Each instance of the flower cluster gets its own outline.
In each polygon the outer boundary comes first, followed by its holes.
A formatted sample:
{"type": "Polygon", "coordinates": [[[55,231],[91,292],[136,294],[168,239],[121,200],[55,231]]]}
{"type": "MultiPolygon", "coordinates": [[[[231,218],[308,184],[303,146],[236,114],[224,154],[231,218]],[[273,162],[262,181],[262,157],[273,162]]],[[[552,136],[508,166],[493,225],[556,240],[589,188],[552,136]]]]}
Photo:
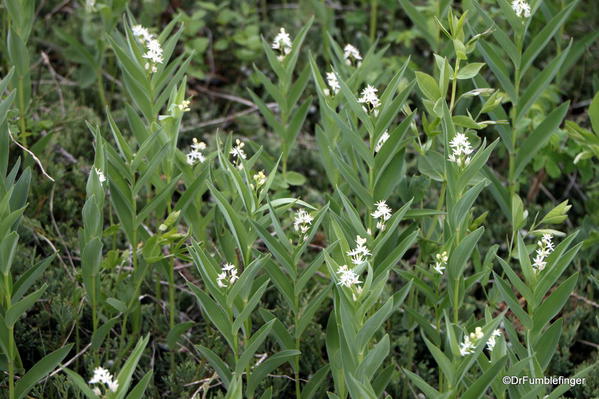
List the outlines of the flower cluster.
{"type": "Polygon", "coordinates": [[[375,116],[378,115],[378,109],[380,105],[379,99],[376,93],[378,91],[374,86],[368,85],[361,91],[361,97],[357,99],[359,103],[365,104],[369,107],[363,107],[366,112],[373,112],[375,116]]]}
{"type": "Polygon", "coordinates": [[[554,250],[554,245],[552,241],[552,234],[543,234],[542,238],[537,242],[538,247],[536,251],[536,255],[533,262],[533,269],[538,272],[544,270],[547,264],[546,259],[554,250]]]}
{"type": "Polygon", "coordinates": [[[235,146],[230,150],[230,154],[235,158],[236,158],[236,164],[238,169],[243,169],[243,165],[240,160],[244,160],[248,157],[247,156],[243,149],[245,145],[245,143],[238,139],[236,139],[235,146]]]}
{"type": "Polygon", "coordinates": [[[307,238],[307,234],[313,220],[313,217],[303,209],[301,209],[296,212],[294,220],[294,230],[302,235],[304,240],[308,239],[307,238]]]}
{"type": "MultiPolygon", "coordinates": [[[[93,385],[98,384],[104,384],[109,391],[114,392],[118,390],[119,385],[117,380],[113,378],[112,374],[108,370],[101,367],[97,367],[94,371],[93,377],[89,380],[89,384],[93,385]]],[[[93,391],[96,395],[100,396],[102,393],[99,387],[95,387],[93,391]]]]}
{"type": "Polygon", "coordinates": [[[530,5],[525,1],[527,0],[513,0],[512,3],[512,8],[518,17],[522,17],[529,18],[531,15],[531,9],[530,5]]]}
{"type": "Polygon", "coordinates": [[[374,149],[374,152],[377,153],[382,149],[382,147],[385,143],[390,137],[388,130],[385,130],[377,142],[374,149]]]}
{"type": "Polygon", "coordinates": [[[279,51],[280,55],[278,57],[279,60],[283,60],[287,54],[288,55],[292,49],[292,42],[290,36],[282,26],[280,31],[274,39],[272,44],[272,48],[279,51]]]}
{"type": "Polygon", "coordinates": [[[347,252],[347,256],[351,257],[353,264],[358,265],[364,262],[366,258],[371,256],[370,250],[365,246],[367,239],[356,235],[356,248],[347,252]]]}
{"type": "Polygon", "coordinates": [[[191,102],[188,100],[182,100],[181,103],[177,104],[176,107],[179,111],[184,112],[189,112],[190,110],[190,106],[191,102]]]}
{"type": "Polygon", "coordinates": [[[376,208],[374,212],[370,213],[372,217],[377,220],[377,228],[381,230],[385,230],[385,222],[391,218],[392,214],[392,209],[388,206],[384,200],[382,200],[375,203],[376,208]]]}
{"type": "Polygon", "coordinates": [[[334,95],[338,93],[340,89],[340,85],[336,74],[333,70],[332,72],[328,72],[326,75],[327,83],[329,85],[330,89],[325,89],[325,94],[327,95],[331,95],[331,93],[334,95]]]}
{"type": "Polygon", "coordinates": [[[454,137],[450,142],[449,145],[453,152],[449,155],[448,160],[455,163],[460,167],[467,166],[470,162],[470,154],[474,151],[467,137],[464,133],[457,133],[454,137]]]}
{"type": "Polygon", "coordinates": [[[352,65],[352,59],[355,61],[357,66],[361,65],[362,57],[358,49],[352,45],[351,44],[347,44],[344,48],[344,59],[347,65],[352,65]]]}
{"type": "Polygon", "coordinates": [[[100,183],[102,184],[108,180],[103,172],[103,171],[98,168],[94,168],[97,175],[100,183]]]}
{"type": "MultiPolygon", "coordinates": [[[[460,345],[459,351],[461,356],[465,356],[469,355],[473,353],[480,340],[484,337],[484,334],[481,327],[476,327],[474,332],[465,335],[464,340],[460,345]]],[[[501,335],[501,331],[497,329],[492,332],[492,333],[486,343],[488,350],[492,350],[496,344],[496,338],[501,335]]]]}
{"type": "Polygon", "coordinates": [[[352,296],[355,301],[357,297],[362,291],[362,287],[358,286],[361,282],[358,275],[354,271],[350,269],[345,265],[343,265],[338,268],[337,272],[338,276],[338,285],[346,287],[352,289],[352,296]]]}
{"type": "Polygon", "coordinates": [[[217,279],[217,285],[222,288],[225,288],[233,284],[239,278],[238,276],[236,267],[230,263],[225,263],[222,267],[221,273],[218,274],[217,279]]]}
{"type": "Polygon", "coordinates": [[[205,157],[202,152],[206,147],[206,143],[199,141],[195,138],[193,138],[193,142],[191,146],[191,151],[187,155],[187,163],[192,166],[198,162],[202,163],[205,161],[205,157]]]}
{"type": "Polygon", "coordinates": [[[257,173],[253,175],[253,179],[255,182],[257,187],[259,187],[265,184],[267,180],[267,176],[265,175],[263,170],[262,170],[257,173]]]}
{"type": "Polygon", "coordinates": [[[444,252],[438,253],[436,254],[435,259],[435,263],[433,267],[433,270],[441,275],[443,275],[447,265],[448,259],[448,255],[447,251],[442,251],[444,252]]]}
{"type": "Polygon", "coordinates": [[[143,54],[143,58],[147,60],[144,68],[152,72],[157,72],[157,65],[163,63],[163,50],[161,45],[154,35],[149,32],[148,29],[140,25],[136,25],[131,28],[134,35],[145,47],[147,51],[143,54]]]}

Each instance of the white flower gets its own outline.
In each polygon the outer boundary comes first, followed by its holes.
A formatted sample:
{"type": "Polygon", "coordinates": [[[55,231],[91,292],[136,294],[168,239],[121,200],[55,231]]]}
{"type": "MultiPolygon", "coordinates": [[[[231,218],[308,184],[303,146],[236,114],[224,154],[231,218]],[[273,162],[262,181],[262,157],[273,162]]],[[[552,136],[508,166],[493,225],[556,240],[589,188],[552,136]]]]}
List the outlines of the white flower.
{"type": "Polygon", "coordinates": [[[89,12],[93,12],[95,8],[96,0],[86,0],[85,5],[87,11],[89,12]]]}
{"type": "MultiPolygon", "coordinates": [[[[328,72],[326,75],[327,83],[331,90],[333,94],[337,94],[338,93],[340,89],[340,85],[336,74],[333,70],[332,72],[328,72]]],[[[325,94],[329,95],[328,88],[326,91],[325,89],[325,94]]]]}
{"type": "MultiPolygon", "coordinates": [[[[473,353],[480,340],[484,338],[484,333],[481,327],[476,327],[474,332],[465,335],[464,340],[460,345],[459,351],[461,356],[465,356],[469,355],[473,353]]],[[[486,343],[488,350],[492,350],[496,344],[496,338],[501,335],[501,331],[499,329],[495,329],[491,334],[486,343]]]]}
{"type": "Polygon", "coordinates": [[[236,141],[236,145],[230,150],[230,154],[239,159],[246,159],[246,155],[243,149],[245,145],[241,140],[237,139],[236,141]]]}
{"type": "Polygon", "coordinates": [[[163,63],[163,50],[161,45],[154,35],[149,32],[148,29],[140,25],[134,25],[132,29],[133,34],[146,49],[146,52],[142,56],[146,61],[144,68],[152,72],[157,72],[157,65],[163,63]]]}
{"type": "Polygon", "coordinates": [[[176,106],[180,111],[185,112],[189,112],[190,110],[190,106],[191,102],[188,100],[182,100],[181,103],[177,104],[176,106]]]}
{"type": "Polygon", "coordinates": [[[527,18],[531,16],[531,9],[530,5],[525,1],[527,0],[513,0],[512,3],[512,8],[518,17],[523,17],[527,18]]]}
{"type": "Polygon", "coordinates": [[[501,336],[501,332],[499,329],[495,329],[489,338],[487,342],[487,349],[490,351],[492,351],[496,344],[496,338],[500,336],[501,336]]]}
{"type": "Polygon", "coordinates": [[[448,255],[447,251],[444,251],[441,253],[436,254],[435,259],[435,265],[433,266],[433,270],[441,275],[443,275],[447,265],[448,259],[448,255]]]}
{"type": "Polygon", "coordinates": [[[202,163],[205,162],[205,157],[202,152],[206,147],[206,143],[199,141],[195,138],[193,138],[193,142],[191,146],[191,151],[187,155],[187,163],[190,165],[194,165],[198,162],[202,163]]]}
{"type": "Polygon", "coordinates": [[[153,38],[153,36],[148,30],[148,29],[140,25],[135,25],[132,27],[132,31],[134,35],[134,36],[144,43],[152,38],[153,38]]]}
{"type": "MultiPolygon", "coordinates": [[[[94,373],[92,377],[89,381],[89,384],[102,384],[106,385],[108,389],[112,392],[117,392],[119,385],[117,380],[113,378],[112,374],[108,370],[101,367],[94,368],[94,373]]],[[[97,392],[101,392],[99,388],[95,386],[94,391],[99,396],[101,394],[97,392]]]]}
{"type": "Polygon", "coordinates": [[[386,203],[386,201],[382,200],[375,203],[376,208],[374,212],[370,213],[372,217],[377,220],[377,228],[381,230],[385,229],[385,222],[390,219],[392,215],[392,211],[390,207],[386,203]]]}
{"type": "Polygon", "coordinates": [[[544,270],[547,264],[546,259],[554,250],[554,245],[552,241],[552,235],[545,233],[542,237],[537,243],[538,249],[537,247],[535,258],[533,259],[533,263],[532,268],[537,272],[544,270]]]}
{"type": "Polygon", "coordinates": [[[353,270],[349,269],[346,265],[343,265],[338,268],[337,273],[339,276],[339,281],[338,285],[350,288],[355,285],[357,285],[361,283],[358,276],[353,270]]]}
{"type": "Polygon", "coordinates": [[[380,102],[378,97],[376,93],[378,90],[374,87],[368,84],[361,93],[361,97],[357,99],[359,103],[367,104],[369,107],[369,109],[363,108],[367,111],[374,111],[375,117],[378,113],[378,107],[380,106],[380,102]]]}
{"type": "Polygon", "coordinates": [[[475,348],[475,345],[471,342],[470,338],[467,334],[464,338],[464,340],[460,345],[459,351],[461,356],[466,356],[473,353],[475,348]]]}
{"type": "Polygon", "coordinates": [[[346,64],[351,65],[352,63],[352,59],[358,62],[357,64],[359,65],[362,58],[358,49],[352,45],[351,44],[347,44],[344,48],[344,57],[346,64]]]}
{"type": "Polygon", "coordinates": [[[274,39],[272,45],[272,49],[280,51],[279,60],[282,60],[285,56],[291,52],[292,46],[292,42],[290,36],[282,26],[280,31],[274,39]]]}
{"type": "Polygon", "coordinates": [[[352,250],[347,252],[347,256],[351,257],[353,264],[358,265],[364,262],[366,258],[371,256],[370,250],[365,246],[367,239],[357,236],[356,239],[356,247],[352,250]]]}
{"type": "Polygon", "coordinates": [[[453,152],[449,155],[448,160],[455,163],[460,167],[467,166],[470,162],[470,154],[474,151],[467,137],[464,133],[457,133],[454,137],[450,142],[449,145],[453,152]]]}
{"type": "Polygon", "coordinates": [[[224,288],[228,287],[228,286],[233,284],[234,282],[238,280],[238,273],[236,268],[234,264],[229,263],[225,263],[222,267],[221,272],[217,276],[216,282],[219,287],[224,288]]]}
{"type": "Polygon", "coordinates": [[[385,130],[377,142],[374,149],[375,153],[378,153],[382,148],[382,147],[385,143],[390,137],[388,130],[385,130]]]}
{"type": "Polygon", "coordinates": [[[296,212],[294,222],[294,230],[299,233],[303,235],[304,241],[307,237],[307,233],[310,227],[313,220],[313,217],[304,210],[302,208],[296,212]]]}
{"type": "Polygon", "coordinates": [[[102,184],[107,181],[107,179],[105,175],[102,170],[98,169],[99,168],[94,168],[100,182],[102,184]]]}
{"type": "Polygon", "coordinates": [[[262,170],[255,174],[254,174],[253,178],[256,183],[257,187],[261,186],[266,183],[267,179],[267,176],[265,175],[263,170],[262,170]]]}

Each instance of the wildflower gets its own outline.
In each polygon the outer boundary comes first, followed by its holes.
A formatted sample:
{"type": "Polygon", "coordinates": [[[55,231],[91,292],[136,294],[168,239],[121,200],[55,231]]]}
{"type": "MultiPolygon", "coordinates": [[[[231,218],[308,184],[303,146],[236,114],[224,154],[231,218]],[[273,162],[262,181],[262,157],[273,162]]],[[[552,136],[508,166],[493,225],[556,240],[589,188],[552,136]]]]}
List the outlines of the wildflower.
{"type": "Polygon", "coordinates": [[[303,240],[307,239],[307,233],[310,227],[313,220],[313,217],[304,210],[300,209],[296,213],[294,221],[294,230],[299,233],[303,235],[303,240]]]}
{"type": "MultiPolygon", "coordinates": [[[[95,385],[96,384],[105,384],[109,391],[113,392],[117,391],[119,386],[118,381],[115,380],[112,375],[108,370],[101,367],[94,368],[94,373],[92,377],[89,381],[89,384],[95,385]]],[[[101,392],[99,388],[95,386],[94,393],[101,392]]]]}
{"type": "Polygon", "coordinates": [[[371,256],[370,250],[365,246],[367,239],[356,235],[356,241],[357,247],[352,250],[347,252],[347,256],[351,257],[353,264],[358,265],[364,262],[367,257],[371,256]]]}
{"type": "Polygon", "coordinates": [[[467,166],[470,162],[470,154],[474,151],[467,137],[464,133],[457,133],[454,137],[450,142],[449,145],[453,152],[449,155],[448,160],[455,163],[460,167],[467,166]]]}
{"type": "Polygon", "coordinates": [[[436,254],[435,259],[435,265],[433,266],[433,270],[442,275],[443,275],[447,265],[448,259],[448,255],[447,251],[444,251],[441,253],[436,254]]]}
{"type": "Polygon", "coordinates": [[[292,47],[292,42],[290,36],[286,31],[285,28],[281,27],[280,31],[274,39],[272,45],[272,49],[280,51],[279,60],[283,60],[287,54],[291,53],[292,47]]]}
{"type": "Polygon", "coordinates": [[[108,180],[103,172],[103,171],[98,168],[94,168],[95,171],[101,184],[102,184],[108,180]]]}
{"type": "Polygon", "coordinates": [[[360,295],[362,291],[362,287],[358,286],[361,282],[358,275],[354,271],[350,269],[345,265],[343,265],[338,267],[337,274],[339,275],[338,280],[338,285],[346,287],[352,289],[352,296],[355,301],[358,295],[360,295]]]}
{"type": "Polygon", "coordinates": [[[234,147],[230,150],[230,154],[239,159],[246,159],[246,155],[243,149],[245,145],[241,140],[237,139],[235,147],[234,147]]]}
{"type": "Polygon", "coordinates": [[[267,176],[265,175],[263,169],[256,174],[254,174],[253,178],[256,183],[257,187],[261,186],[266,183],[267,179],[267,176]]]}
{"type": "MultiPolygon", "coordinates": [[[[461,356],[466,356],[472,354],[480,341],[485,335],[481,327],[476,327],[474,332],[465,335],[464,340],[460,345],[459,351],[461,356]]],[[[501,331],[497,329],[492,332],[486,343],[488,350],[492,350],[496,344],[496,338],[501,335],[501,331]]]]}
{"type": "Polygon", "coordinates": [[[512,3],[512,8],[518,17],[522,17],[529,18],[531,15],[531,9],[530,5],[525,1],[527,0],[513,0],[512,3]]]}
{"type": "Polygon", "coordinates": [[[498,329],[497,329],[493,331],[487,342],[487,349],[490,351],[492,351],[496,344],[496,338],[500,336],[501,336],[501,331],[498,329]]]}
{"type": "Polygon", "coordinates": [[[86,0],[85,5],[85,7],[88,12],[92,12],[95,10],[96,0],[86,0]]]}
{"type": "Polygon", "coordinates": [[[466,356],[473,353],[475,348],[475,346],[468,335],[464,336],[464,340],[460,345],[459,351],[461,356],[466,356]]]}
{"type": "Polygon", "coordinates": [[[347,65],[352,65],[352,59],[357,62],[358,67],[361,63],[362,57],[358,49],[352,45],[351,44],[347,44],[344,48],[344,58],[347,65]]]}
{"type": "MultiPolygon", "coordinates": [[[[340,85],[337,76],[333,70],[332,72],[328,72],[326,75],[327,83],[329,86],[333,94],[337,94],[338,93],[340,89],[340,85]]],[[[330,95],[329,89],[325,89],[325,93],[326,95],[330,95]]]]}
{"type": "Polygon", "coordinates": [[[191,146],[191,151],[187,155],[187,163],[192,166],[198,162],[202,163],[206,160],[202,152],[206,147],[206,143],[199,141],[195,138],[193,138],[193,142],[191,146]]]}
{"type": "Polygon", "coordinates": [[[217,285],[222,288],[225,288],[233,284],[239,278],[237,273],[238,273],[236,268],[233,264],[229,263],[225,263],[222,267],[221,272],[217,276],[217,285]]]}
{"type": "Polygon", "coordinates": [[[136,25],[131,28],[134,35],[146,49],[146,51],[142,56],[146,61],[144,68],[152,72],[157,72],[157,65],[163,63],[163,50],[161,45],[154,35],[149,32],[148,29],[140,25],[136,25]]]}
{"type": "Polygon", "coordinates": [[[552,241],[552,234],[543,234],[542,238],[536,243],[538,247],[536,251],[536,255],[533,261],[533,269],[538,272],[543,271],[547,264],[546,259],[554,250],[554,245],[552,241]]]}
{"type": "Polygon", "coordinates": [[[180,111],[185,112],[189,112],[190,110],[190,106],[191,102],[188,100],[182,100],[181,103],[177,104],[176,106],[180,111]]]}
{"type": "Polygon", "coordinates": [[[380,106],[380,102],[378,97],[376,93],[378,90],[374,87],[368,84],[363,90],[360,97],[357,102],[369,105],[368,106],[368,110],[365,106],[364,109],[367,112],[372,111],[376,117],[378,114],[378,107],[380,106]]]}
{"type": "Polygon", "coordinates": [[[381,230],[385,229],[385,222],[390,219],[392,215],[392,211],[390,207],[386,203],[386,201],[382,200],[375,204],[376,210],[370,214],[372,217],[377,220],[377,228],[381,230]]]}
{"type": "Polygon", "coordinates": [[[390,137],[388,130],[385,130],[377,142],[374,149],[375,153],[378,153],[382,148],[382,147],[385,143],[390,137]]]}

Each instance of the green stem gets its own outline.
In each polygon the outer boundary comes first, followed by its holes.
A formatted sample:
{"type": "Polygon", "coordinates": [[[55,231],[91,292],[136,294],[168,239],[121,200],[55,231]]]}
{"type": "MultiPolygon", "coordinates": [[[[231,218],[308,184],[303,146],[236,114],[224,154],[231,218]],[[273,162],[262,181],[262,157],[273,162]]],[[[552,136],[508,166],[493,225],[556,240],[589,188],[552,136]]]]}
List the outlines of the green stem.
{"type": "MultiPolygon", "coordinates": [[[[14,360],[15,355],[14,350],[15,345],[14,338],[14,327],[12,324],[8,329],[8,374],[9,372],[8,380],[9,388],[8,399],[15,399],[14,384],[15,373],[14,360]]],[[[9,309],[11,306],[11,293],[12,291],[9,282],[9,277],[6,272],[4,275],[4,281],[5,285],[4,289],[6,297],[6,309],[9,309]]]]}
{"type": "Polygon", "coordinates": [[[102,73],[102,69],[100,67],[97,72],[97,83],[99,95],[99,97],[102,107],[102,111],[105,111],[108,107],[109,106],[106,98],[104,86],[104,82],[102,73]]]}
{"type": "MultiPolygon", "coordinates": [[[[169,304],[169,331],[173,331],[175,324],[175,294],[174,271],[174,264],[172,261],[169,267],[169,284],[168,288],[169,304]]],[[[174,369],[175,363],[174,353],[175,352],[171,351],[170,356],[171,365],[171,369],[174,369]]]]}
{"type": "Polygon", "coordinates": [[[22,77],[19,77],[18,82],[18,95],[19,117],[19,127],[21,138],[23,145],[27,146],[26,123],[26,110],[24,92],[24,82],[22,77]]]}
{"type": "Polygon", "coordinates": [[[452,112],[455,104],[455,100],[457,88],[457,77],[459,69],[459,64],[460,62],[457,56],[455,62],[454,67],[454,75],[452,81],[451,97],[449,110],[451,114],[452,112]]]}
{"type": "Polygon", "coordinates": [[[454,293],[454,303],[453,316],[454,322],[457,326],[459,319],[459,303],[458,305],[459,297],[459,278],[455,280],[454,293]]]}
{"type": "Polygon", "coordinates": [[[377,18],[378,0],[371,0],[370,15],[370,39],[371,43],[375,41],[376,36],[377,24],[377,18]]]}

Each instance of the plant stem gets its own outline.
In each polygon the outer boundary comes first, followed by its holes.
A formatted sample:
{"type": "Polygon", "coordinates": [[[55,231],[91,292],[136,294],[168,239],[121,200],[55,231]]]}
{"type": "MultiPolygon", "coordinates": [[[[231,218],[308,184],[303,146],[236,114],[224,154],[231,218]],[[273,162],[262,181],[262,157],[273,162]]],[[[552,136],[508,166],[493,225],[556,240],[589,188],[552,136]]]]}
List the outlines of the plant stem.
{"type": "MultiPolygon", "coordinates": [[[[173,331],[175,324],[175,298],[174,275],[174,262],[171,262],[169,266],[169,284],[168,288],[169,304],[169,331],[173,331]]],[[[171,369],[174,369],[175,363],[174,353],[172,350],[170,353],[171,369]]]]}
{"type": "Polygon", "coordinates": [[[451,115],[455,104],[455,100],[457,88],[457,77],[459,69],[459,58],[456,57],[455,63],[454,66],[454,75],[452,81],[451,97],[449,110],[451,115]]]}
{"type": "Polygon", "coordinates": [[[370,15],[370,39],[371,43],[375,41],[376,36],[377,24],[377,18],[378,0],[371,0],[370,15]]]}
{"type": "MultiPolygon", "coordinates": [[[[15,399],[14,384],[15,371],[14,362],[14,356],[15,358],[14,348],[15,344],[14,339],[14,325],[11,325],[8,329],[8,372],[8,380],[9,388],[8,399],[15,399]]],[[[6,309],[9,309],[11,306],[11,302],[12,290],[9,283],[9,278],[8,273],[4,273],[4,289],[6,297],[6,309]]]]}

